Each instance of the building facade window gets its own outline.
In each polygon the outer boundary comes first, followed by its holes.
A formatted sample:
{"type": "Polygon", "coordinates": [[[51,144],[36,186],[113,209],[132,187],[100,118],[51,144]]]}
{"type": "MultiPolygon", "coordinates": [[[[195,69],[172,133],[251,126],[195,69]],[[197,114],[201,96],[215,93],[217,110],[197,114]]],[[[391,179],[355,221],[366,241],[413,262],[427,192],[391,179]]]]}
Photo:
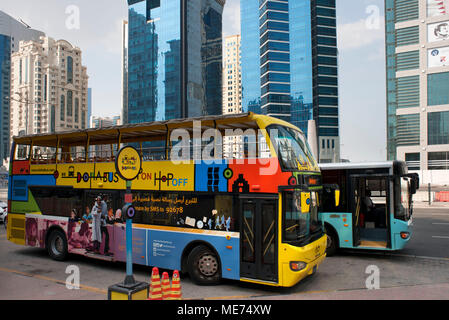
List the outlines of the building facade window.
{"type": "Polygon", "coordinates": [[[67,83],[73,83],[73,58],[70,56],[68,56],[67,59],[67,83]]]}
{"type": "Polygon", "coordinates": [[[431,106],[449,104],[449,91],[448,87],[449,81],[449,72],[442,73],[428,74],[428,95],[427,99],[428,101],[428,105],[431,106]]]}
{"type": "Polygon", "coordinates": [[[65,120],[65,96],[63,95],[61,95],[60,102],[60,120],[63,121],[65,120]]]}
{"type": "Polygon", "coordinates": [[[408,115],[401,115],[397,116],[397,129],[396,140],[397,146],[404,146],[419,145],[420,141],[420,114],[410,114],[408,115]]]}
{"type": "Polygon", "coordinates": [[[434,145],[449,144],[449,110],[444,112],[434,112],[428,113],[428,145],[434,145]]]}
{"type": "Polygon", "coordinates": [[[449,152],[429,152],[428,155],[428,169],[431,170],[445,170],[449,169],[449,152]]]}
{"type": "Polygon", "coordinates": [[[72,117],[73,113],[73,92],[70,90],[68,90],[67,93],[67,115],[68,117],[72,117]]]}
{"type": "Polygon", "coordinates": [[[408,167],[408,170],[420,170],[420,153],[406,153],[405,156],[405,160],[408,167]]]}
{"type": "Polygon", "coordinates": [[[74,107],[75,107],[74,115],[74,119],[75,123],[78,123],[79,119],[79,99],[77,98],[75,98],[75,103],[74,107]]]}

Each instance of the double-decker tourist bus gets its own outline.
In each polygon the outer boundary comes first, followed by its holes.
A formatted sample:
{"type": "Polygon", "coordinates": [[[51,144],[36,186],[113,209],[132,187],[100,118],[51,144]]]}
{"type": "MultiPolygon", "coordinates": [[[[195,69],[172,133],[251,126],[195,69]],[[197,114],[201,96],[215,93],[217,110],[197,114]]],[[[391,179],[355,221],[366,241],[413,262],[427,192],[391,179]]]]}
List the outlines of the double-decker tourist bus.
{"type": "Polygon", "coordinates": [[[390,161],[389,162],[367,163],[348,163],[320,164],[323,182],[323,199],[320,210],[320,219],[324,224],[328,236],[327,247],[327,254],[332,255],[339,248],[378,250],[400,250],[407,244],[412,234],[413,195],[419,187],[419,179],[417,174],[409,174],[405,161],[390,161]],[[341,195],[339,206],[335,205],[333,189],[339,189],[341,195]]]}
{"type": "Polygon", "coordinates": [[[53,259],[62,260],[70,253],[111,261],[126,261],[125,226],[121,209],[125,203],[126,181],[116,172],[115,157],[123,146],[132,146],[140,153],[142,166],[136,179],[131,182],[132,203],[136,211],[133,221],[133,263],[186,272],[197,284],[213,284],[224,278],[276,286],[290,287],[315,271],[325,258],[326,236],[317,214],[322,187],[320,170],[301,131],[287,122],[266,116],[246,113],[237,115],[204,117],[24,136],[13,137],[9,175],[8,205],[9,219],[7,231],[8,240],[17,244],[45,248],[53,259]],[[106,225],[99,232],[91,219],[103,211],[103,206],[107,206],[106,225]]]}

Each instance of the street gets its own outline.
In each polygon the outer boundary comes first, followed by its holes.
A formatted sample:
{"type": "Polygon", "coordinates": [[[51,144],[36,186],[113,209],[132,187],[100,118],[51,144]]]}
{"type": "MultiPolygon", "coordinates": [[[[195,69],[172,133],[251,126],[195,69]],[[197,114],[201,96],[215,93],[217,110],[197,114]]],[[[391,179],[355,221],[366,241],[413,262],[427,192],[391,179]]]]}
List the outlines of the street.
{"type": "MultiPolygon", "coordinates": [[[[328,257],[315,275],[308,278],[291,288],[273,288],[241,282],[225,280],[218,286],[198,286],[192,283],[187,275],[181,276],[183,299],[321,299],[397,299],[449,299],[449,209],[445,208],[416,208],[414,216],[414,234],[407,248],[400,252],[395,253],[348,251],[339,252],[336,256],[328,257]],[[372,266],[379,269],[380,283],[380,290],[366,290],[366,283],[372,266]]],[[[107,287],[123,281],[125,274],[125,264],[99,261],[75,255],[71,255],[67,261],[59,262],[49,259],[46,250],[16,245],[7,241],[5,229],[1,225],[0,232],[0,299],[60,299],[103,300],[107,298],[107,287]],[[80,271],[80,289],[70,289],[66,288],[66,281],[70,275],[69,266],[77,266],[80,271]]],[[[150,282],[151,268],[134,265],[134,276],[139,281],[150,282]]]]}

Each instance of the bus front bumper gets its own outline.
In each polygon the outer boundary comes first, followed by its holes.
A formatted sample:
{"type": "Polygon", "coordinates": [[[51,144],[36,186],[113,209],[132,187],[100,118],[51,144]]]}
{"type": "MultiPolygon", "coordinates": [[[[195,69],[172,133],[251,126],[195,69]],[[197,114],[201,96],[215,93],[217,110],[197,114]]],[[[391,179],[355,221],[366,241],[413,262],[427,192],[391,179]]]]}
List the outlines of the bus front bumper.
{"type": "Polygon", "coordinates": [[[285,252],[289,252],[288,256],[284,257],[282,265],[282,281],[281,285],[284,287],[292,287],[300,281],[316,272],[326,256],[326,244],[327,238],[325,234],[324,236],[304,247],[294,247],[289,245],[283,244],[284,248],[282,250],[285,252]],[[296,262],[300,262],[301,266],[301,269],[297,271],[292,269],[292,263],[294,266],[296,262]]]}

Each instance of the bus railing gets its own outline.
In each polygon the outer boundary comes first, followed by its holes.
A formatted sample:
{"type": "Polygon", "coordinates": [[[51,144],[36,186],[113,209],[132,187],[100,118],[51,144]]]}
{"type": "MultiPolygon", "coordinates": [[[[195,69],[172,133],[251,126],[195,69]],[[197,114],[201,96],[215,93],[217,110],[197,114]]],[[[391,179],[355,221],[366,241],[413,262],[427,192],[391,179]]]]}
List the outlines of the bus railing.
{"type": "MultiPolygon", "coordinates": [[[[90,146],[87,154],[83,147],[75,147],[75,151],[56,152],[55,148],[44,148],[34,147],[31,157],[31,160],[25,157],[15,160],[29,160],[31,165],[46,165],[60,163],[87,163],[114,162],[117,152],[117,146],[112,148],[108,145],[90,146]]],[[[191,143],[183,152],[188,153],[183,155],[189,159],[195,161],[215,159],[235,159],[258,158],[270,158],[270,152],[266,144],[261,145],[256,142],[243,142],[240,140],[234,141],[230,140],[220,144],[217,144],[212,147],[210,145],[208,150],[205,149],[208,145],[204,143],[196,149],[191,143]]],[[[177,157],[182,147],[174,145],[166,147],[165,146],[145,147],[137,147],[142,157],[142,161],[154,161],[179,160],[177,157]]]]}

